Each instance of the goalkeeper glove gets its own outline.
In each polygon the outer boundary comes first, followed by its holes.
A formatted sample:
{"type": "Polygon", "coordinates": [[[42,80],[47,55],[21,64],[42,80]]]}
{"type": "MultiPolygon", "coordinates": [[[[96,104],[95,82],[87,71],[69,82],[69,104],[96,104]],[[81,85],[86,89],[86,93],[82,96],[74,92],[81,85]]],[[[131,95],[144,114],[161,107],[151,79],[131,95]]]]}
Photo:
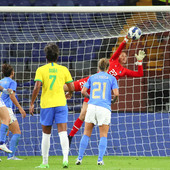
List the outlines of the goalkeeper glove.
{"type": "Polygon", "coordinates": [[[139,51],[138,56],[136,53],[135,56],[137,60],[138,61],[134,64],[138,65],[142,65],[142,61],[143,59],[146,55],[144,51],[140,50],[139,51]]]}
{"type": "Polygon", "coordinates": [[[125,43],[127,43],[129,39],[127,38],[129,38],[128,35],[126,35],[123,41],[125,43]]]}

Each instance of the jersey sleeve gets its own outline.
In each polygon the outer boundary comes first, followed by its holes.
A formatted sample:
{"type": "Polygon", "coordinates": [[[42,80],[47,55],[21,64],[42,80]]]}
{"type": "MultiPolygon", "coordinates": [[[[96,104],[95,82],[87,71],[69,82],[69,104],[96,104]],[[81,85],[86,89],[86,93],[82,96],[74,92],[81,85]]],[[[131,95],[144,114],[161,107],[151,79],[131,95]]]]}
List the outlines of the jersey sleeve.
{"type": "Polygon", "coordinates": [[[114,52],[109,61],[112,61],[118,59],[120,54],[121,54],[122,51],[126,44],[126,43],[124,40],[119,46],[117,50],[114,52]]]}
{"type": "Polygon", "coordinates": [[[138,66],[138,71],[133,71],[125,68],[125,75],[127,75],[129,77],[143,77],[143,66],[141,65],[138,66]]]}
{"type": "Polygon", "coordinates": [[[65,82],[66,84],[69,83],[73,82],[73,80],[69,70],[66,68],[65,69],[65,74],[66,72],[65,77],[65,82]]]}
{"type": "Polygon", "coordinates": [[[111,86],[112,90],[114,89],[118,89],[119,88],[118,85],[117,81],[115,77],[112,77],[112,88],[111,86]]]}
{"type": "Polygon", "coordinates": [[[84,85],[84,88],[85,86],[88,90],[90,87],[91,82],[90,84],[91,80],[91,79],[90,77],[84,85]]]}
{"type": "Polygon", "coordinates": [[[11,90],[16,91],[17,85],[18,84],[14,81],[13,80],[10,84],[9,89],[13,89],[11,90]]]}
{"type": "Polygon", "coordinates": [[[42,73],[41,75],[41,70],[38,68],[36,72],[35,78],[34,81],[38,81],[43,82],[42,73]]]}

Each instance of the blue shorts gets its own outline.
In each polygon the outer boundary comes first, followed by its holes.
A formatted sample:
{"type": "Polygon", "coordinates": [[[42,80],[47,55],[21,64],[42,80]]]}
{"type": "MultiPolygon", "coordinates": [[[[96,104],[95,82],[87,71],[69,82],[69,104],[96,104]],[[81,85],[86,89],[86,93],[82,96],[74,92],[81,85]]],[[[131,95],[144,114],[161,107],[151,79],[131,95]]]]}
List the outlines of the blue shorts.
{"type": "Polygon", "coordinates": [[[49,108],[44,108],[46,109],[41,108],[40,113],[40,121],[41,125],[48,126],[52,126],[54,121],[56,124],[61,123],[67,123],[68,121],[68,109],[67,104],[66,106],[62,106],[49,108]]]}

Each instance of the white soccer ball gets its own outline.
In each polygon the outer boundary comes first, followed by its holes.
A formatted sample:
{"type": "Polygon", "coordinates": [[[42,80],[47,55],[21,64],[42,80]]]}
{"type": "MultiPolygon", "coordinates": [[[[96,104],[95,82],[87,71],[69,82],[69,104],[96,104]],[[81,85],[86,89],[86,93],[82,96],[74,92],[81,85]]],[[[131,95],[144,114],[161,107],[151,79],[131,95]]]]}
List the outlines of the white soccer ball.
{"type": "Polygon", "coordinates": [[[137,27],[133,26],[135,27],[131,27],[128,32],[128,37],[134,39],[132,40],[137,40],[141,37],[142,33],[141,29],[137,27]]]}

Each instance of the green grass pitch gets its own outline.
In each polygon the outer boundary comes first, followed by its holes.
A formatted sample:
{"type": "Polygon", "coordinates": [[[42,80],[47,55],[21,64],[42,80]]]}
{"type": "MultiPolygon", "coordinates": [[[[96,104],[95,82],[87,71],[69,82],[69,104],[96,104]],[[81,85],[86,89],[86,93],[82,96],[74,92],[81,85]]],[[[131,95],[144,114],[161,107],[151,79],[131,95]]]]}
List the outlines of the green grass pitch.
{"type": "MultiPolygon", "coordinates": [[[[79,170],[77,169],[84,170],[170,170],[170,157],[139,157],[119,156],[106,156],[104,157],[104,161],[105,165],[103,166],[98,166],[97,163],[97,156],[85,156],[83,159],[82,165],[75,165],[75,162],[77,157],[75,156],[69,156],[69,168],[67,169],[74,170],[79,170]]],[[[40,156],[21,156],[23,157],[18,157],[23,159],[24,160],[20,161],[7,160],[7,157],[1,157],[2,161],[1,163],[0,161],[0,170],[30,170],[35,169],[36,166],[39,166],[42,161],[42,157],[40,156]]],[[[50,156],[49,158],[49,162],[50,170],[63,169],[62,166],[62,156],[50,156]]]]}

